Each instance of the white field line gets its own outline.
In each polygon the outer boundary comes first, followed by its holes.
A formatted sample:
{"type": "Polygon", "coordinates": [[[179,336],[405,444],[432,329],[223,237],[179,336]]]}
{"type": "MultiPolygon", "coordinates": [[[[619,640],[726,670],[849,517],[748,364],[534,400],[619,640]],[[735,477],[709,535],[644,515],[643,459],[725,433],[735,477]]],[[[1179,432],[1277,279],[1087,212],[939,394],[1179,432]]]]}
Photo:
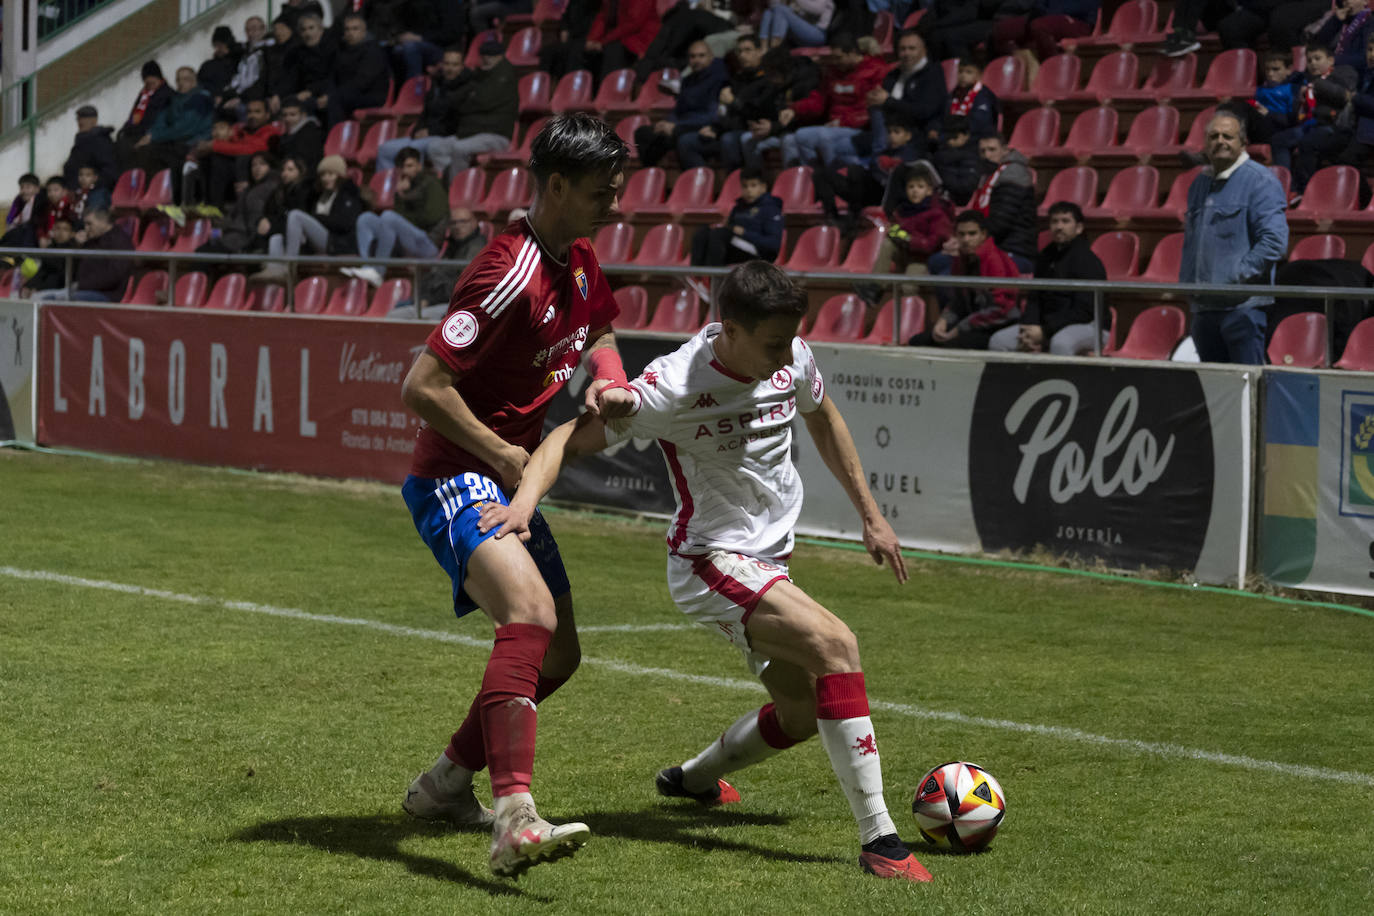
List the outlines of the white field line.
{"type": "MultiPolygon", "coordinates": [[[[913,705],[874,700],[870,704],[873,709],[912,718],[940,721],[969,727],[1016,732],[1063,741],[1113,748],[1128,753],[1194,760],[1263,772],[1374,788],[1374,775],[1287,763],[1194,748],[1170,743],[1108,737],[1072,728],[966,715],[958,712],[927,709],[913,705]]],[[[311,613],[298,609],[180,593],[134,585],[70,576],[47,571],[0,566],[0,576],[108,591],[200,606],[209,606],[306,621],[359,627],[394,635],[462,645],[475,648],[490,648],[492,641],[444,631],[415,628],[366,619],[311,613]]],[[[764,690],[757,681],[692,674],[666,668],[647,667],[619,660],[583,656],[581,663],[622,674],[682,682],[760,694],[764,690]]],[[[691,625],[657,624],[642,626],[579,627],[580,632],[633,632],[645,629],[690,629],[691,625]]]]}

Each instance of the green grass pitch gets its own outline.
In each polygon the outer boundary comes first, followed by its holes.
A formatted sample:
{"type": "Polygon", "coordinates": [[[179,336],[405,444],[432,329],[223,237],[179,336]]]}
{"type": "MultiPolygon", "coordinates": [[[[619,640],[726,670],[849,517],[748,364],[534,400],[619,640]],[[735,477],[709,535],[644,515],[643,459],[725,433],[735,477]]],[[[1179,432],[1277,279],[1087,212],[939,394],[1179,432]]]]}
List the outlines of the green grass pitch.
{"type": "Polygon", "coordinates": [[[421,543],[394,487],[0,451],[0,913],[992,913],[1366,913],[1374,903],[1374,690],[1374,619],[1323,608],[1045,573],[913,559],[905,588],[859,553],[802,545],[792,563],[795,580],[847,620],[860,639],[891,809],[905,836],[916,837],[909,799],[923,770],[952,758],[974,761],[1001,779],[1010,803],[1003,830],[987,853],[961,857],[916,849],[936,880],[925,887],[878,881],[859,872],[854,823],[815,740],[733,777],[745,802],[713,813],[657,798],[651,780],[657,768],[683,760],[761,698],[733,649],[705,629],[684,629],[665,592],[662,526],[566,511],[551,515],[574,586],[585,660],[576,678],[542,707],[534,792],[546,817],[587,821],[593,841],[572,860],[540,866],[516,883],[489,875],[486,837],[412,822],[398,806],[411,777],[432,762],[468,705],[484,666],[489,627],[478,614],[456,622],[446,607],[447,581],[421,543]]]}

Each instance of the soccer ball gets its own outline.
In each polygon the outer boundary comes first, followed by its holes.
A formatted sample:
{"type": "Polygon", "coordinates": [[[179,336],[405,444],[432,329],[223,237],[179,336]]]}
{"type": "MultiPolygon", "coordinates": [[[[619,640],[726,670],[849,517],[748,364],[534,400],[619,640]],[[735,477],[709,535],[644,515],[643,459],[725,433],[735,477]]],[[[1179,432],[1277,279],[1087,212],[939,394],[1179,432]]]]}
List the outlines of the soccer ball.
{"type": "Polygon", "coordinates": [[[936,846],[963,852],[972,852],[986,847],[996,834],[1005,814],[1006,802],[1001,786],[992,775],[976,765],[965,762],[949,762],[933,768],[923,776],[913,801],[912,808],[922,836],[936,846]]]}

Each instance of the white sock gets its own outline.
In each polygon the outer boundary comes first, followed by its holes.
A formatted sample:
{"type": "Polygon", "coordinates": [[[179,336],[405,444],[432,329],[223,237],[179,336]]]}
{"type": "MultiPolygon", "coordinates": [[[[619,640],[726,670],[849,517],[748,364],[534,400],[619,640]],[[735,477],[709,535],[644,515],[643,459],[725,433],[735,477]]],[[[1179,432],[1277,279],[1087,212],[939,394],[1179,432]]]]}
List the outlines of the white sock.
{"type": "Polygon", "coordinates": [[[880,761],[870,716],[846,719],[817,719],[819,736],[859,827],[861,845],[888,834],[897,833],[884,800],[880,761]]]}
{"type": "Polygon", "coordinates": [[[429,773],[437,789],[445,795],[454,795],[467,790],[471,786],[474,772],[450,760],[446,753],[441,753],[429,773]]]}
{"type": "Polygon", "coordinates": [[[722,735],[693,758],[682,765],[684,787],[693,792],[709,791],[721,776],[759,762],[778,753],[781,749],[770,746],[765,740],[759,728],[759,710],[754,710],[740,717],[722,735]]]}
{"type": "Polygon", "coordinates": [[[527,803],[533,806],[533,799],[529,792],[523,793],[513,793],[508,795],[496,797],[493,802],[493,806],[496,818],[499,820],[506,816],[511,809],[520,805],[527,803]]]}

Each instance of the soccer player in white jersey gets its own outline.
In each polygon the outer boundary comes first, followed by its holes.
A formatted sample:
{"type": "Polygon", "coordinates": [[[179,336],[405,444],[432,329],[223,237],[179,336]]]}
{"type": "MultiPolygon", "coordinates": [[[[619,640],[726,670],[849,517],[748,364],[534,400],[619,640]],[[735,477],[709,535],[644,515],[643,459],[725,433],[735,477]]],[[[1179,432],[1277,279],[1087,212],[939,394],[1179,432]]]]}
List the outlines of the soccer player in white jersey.
{"type": "Polygon", "coordinates": [[[767,758],[817,732],[859,826],[862,869],[879,877],[928,882],[932,878],[899,839],[883,798],[880,763],[855,636],[843,622],[790,581],[787,568],[803,487],[790,457],[792,422],[799,411],[821,456],[861,515],[864,545],[879,564],[887,560],[900,584],[907,578],[897,538],[870,495],[853,441],[807,346],[796,334],[807,304],[804,293],[777,267],[755,259],[733,270],[718,292],[722,322],[710,324],[676,351],[653,361],[628,387],[636,402],[629,418],[607,421],[589,414],[559,427],[537,448],[509,505],[485,505],[478,529],[527,538],[536,505],[554,481],[564,460],[632,438],[655,438],[660,442],[676,489],[677,511],[668,531],[668,583],[680,610],[736,645],[774,701],[743,716],[695,757],[656,775],[659,793],[714,805],[739,801],[739,795],[721,776],[767,758]]]}

